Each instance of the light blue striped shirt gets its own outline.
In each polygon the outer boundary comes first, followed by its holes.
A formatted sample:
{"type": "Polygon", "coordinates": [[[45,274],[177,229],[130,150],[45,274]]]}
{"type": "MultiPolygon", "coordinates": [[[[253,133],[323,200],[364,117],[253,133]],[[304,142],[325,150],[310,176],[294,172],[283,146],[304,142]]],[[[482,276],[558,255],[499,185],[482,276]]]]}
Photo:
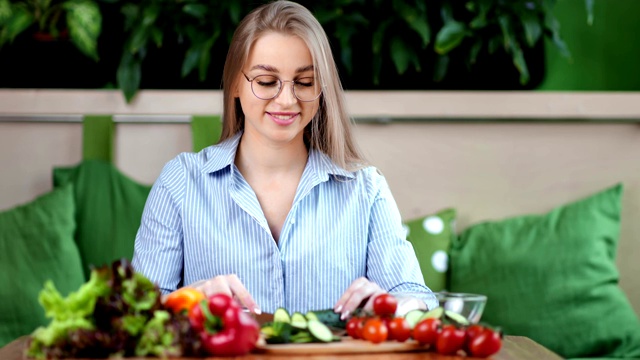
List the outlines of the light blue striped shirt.
{"type": "Polygon", "coordinates": [[[241,134],[196,153],[184,153],[167,163],[151,191],[143,213],[141,225],[136,237],[133,264],[134,268],[158,284],[164,294],[183,286],[219,275],[236,274],[254,298],[263,311],[272,313],[279,307],[301,312],[332,308],[353,280],[363,276],[390,292],[427,291],[412,245],[406,239],[399,212],[384,177],[373,166],[351,173],[335,165],[327,155],[317,150],[311,149],[290,211],[282,228],[278,243],[274,240],[255,193],[235,166],[234,161],[241,134]]]}

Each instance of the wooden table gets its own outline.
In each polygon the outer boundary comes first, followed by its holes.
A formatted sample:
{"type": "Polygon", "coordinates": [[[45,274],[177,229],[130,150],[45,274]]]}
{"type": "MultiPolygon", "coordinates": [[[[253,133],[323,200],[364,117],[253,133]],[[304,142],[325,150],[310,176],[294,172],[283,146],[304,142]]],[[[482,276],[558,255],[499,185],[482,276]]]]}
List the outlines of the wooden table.
{"type": "MultiPolygon", "coordinates": [[[[373,354],[325,355],[301,354],[300,356],[280,355],[251,354],[244,357],[247,360],[321,360],[337,359],[344,360],[350,359],[367,360],[466,360],[474,358],[457,356],[446,356],[440,355],[430,352],[411,352],[409,353],[377,353],[373,354]]],[[[503,346],[500,352],[488,359],[495,360],[557,360],[562,358],[532,340],[525,337],[515,336],[506,336],[503,341],[503,346]]],[[[25,359],[24,352],[27,336],[18,339],[8,344],[4,347],[0,349],[0,359],[5,360],[20,360],[25,359]]]]}

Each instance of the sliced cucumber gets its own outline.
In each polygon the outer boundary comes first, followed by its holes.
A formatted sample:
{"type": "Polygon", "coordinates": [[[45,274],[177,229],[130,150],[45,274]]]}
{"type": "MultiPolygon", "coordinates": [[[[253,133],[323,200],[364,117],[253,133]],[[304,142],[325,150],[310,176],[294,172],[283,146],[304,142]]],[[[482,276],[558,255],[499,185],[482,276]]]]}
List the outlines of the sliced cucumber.
{"type": "Polygon", "coordinates": [[[305,331],[301,331],[301,332],[291,336],[290,341],[293,343],[309,343],[314,341],[315,339],[309,332],[305,331]]]}
{"type": "Polygon", "coordinates": [[[265,336],[265,339],[268,344],[276,344],[287,343],[291,342],[292,333],[296,331],[290,323],[280,322],[272,322],[274,323],[266,324],[261,331],[265,336]],[[264,328],[269,328],[270,327],[271,329],[265,332],[264,328]],[[266,333],[273,333],[268,337],[266,333]]]}
{"type": "Polygon", "coordinates": [[[266,325],[268,326],[263,326],[260,330],[263,335],[267,338],[271,337],[277,334],[273,326],[271,325],[266,325]]]}
{"type": "Polygon", "coordinates": [[[330,327],[340,329],[346,329],[346,321],[340,319],[341,314],[335,313],[333,309],[328,309],[324,310],[317,310],[312,312],[316,316],[317,320],[321,322],[330,327]]]}
{"type": "Polygon", "coordinates": [[[305,316],[299,312],[295,312],[291,317],[291,325],[297,328],[302,329],[306,329],[307,327],[307,320],[305,316]]]}
{"type": "Polygon", "coordinates": [[[441,318],[443,315],[444,309],[441,307],[437,307],[425,313],[424,314],[419,320],[419,322],[428,318],[441,318]]]}
{"type": "Polygon", "coordinates": [[[449,317],[449,318],[458,323],[461,325],[469,325],[470,323],[464,316],[449,310],[445,310],[445,316],[449,317]]]}
{"type": "Polygon", "coordinates": [[[308,311],[305,316],[308,321],[313,320],[320,321],[317,316],[314,312],[308,311]]]}
{"type": "Polygon", "coordinates": [[[291,318],[289,313],[286,309],[282,308],[278,308],[274,313],[274,317],[273,321],[276,322],[291,323],[291,318]]]}
{"type": "Polygon", "coordinates": [[[330,329],[326,325],[319,321],[312,320],[308,322],[308,329],[311,335],[316,339],[322,342],[329,342],[333,341],[333,335],[330,329]]]}
{"type": "Polygon", "coordinates": [[[407,322],[411,328],[414,328],[417,323],[418,323],[420,319],[425,313],[424,311],[416,309],[417,310],[412,310],[407,313],[404,317],[407,322]]]}

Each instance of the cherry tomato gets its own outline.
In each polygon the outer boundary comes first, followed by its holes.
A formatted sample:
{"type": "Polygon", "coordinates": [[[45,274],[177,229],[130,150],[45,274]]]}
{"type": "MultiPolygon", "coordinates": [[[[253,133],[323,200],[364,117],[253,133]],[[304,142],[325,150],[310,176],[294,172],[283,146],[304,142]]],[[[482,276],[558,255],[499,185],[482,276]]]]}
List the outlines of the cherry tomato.
{"type": "Polygon", "coordinates": [[[475,324],[471,325],[466,328],[466,333],[464,350],[466,351],[468,355],[470,355],[470,351],[469,346],[471,342],[472,339],[484,331],[485,329],[483,326],[475,324]]]}
{"type": "Polygon", "coordinates": [[[413,338],[421,344],[425,344],[434,345],[436,343],[442,322],[439,318],[428,318],[421,321],[414,327],[412,334],[413,338]]]}
{"type": "Polygon", "coordinates": [[[390,340],[395,340],[399,342],[404,342],[411,337],[411,329],[409,324],[403,317],[397,317],[390,320],[387,326],[389,331],[388,338],[390,340]]]}
{"type": "Polygon", "coordinates": [[[490,329],[485,329],[484,331],[472,338],[471,342],[469,345],[469,349],[473,357],[480,357],[482,358],[490,356],[496,353],[500,350],[502,343],[501,336],[499,332],[494,331],[490,329]]]}
{"type": "MultiPolygon", "coordinates": [[[[392,320],[392,318],[388,316],[383,316],[385,317],[379,317],[380,319],[383,323],[385,327],[389,330],[390,323],[392,320]]],[[[390,338],[390,333],[388,338],[389,340],[390,338]]]]}
{"type": "Polygon", "coordinates": [[[362,334],[362,338],[373,343],[379,343],[383,342],[387,339],[388,335],[388,330],[382,321],[382,320],[375,318],[366,320],[364,326],[362,334]]]}
{"type": "Polygon", "coordinates": [[[362,338],[362,331],[364,326],[364,322],[362,318],[358,317],[351,317],[347,323],[346,328],[347,334],[351,337],[355,339],[359,339],[362,338]]]}
{"type": "Polygon", "coordinates": [[[436,342],[436,349],[439,354],[448,355],[452,355],[463,348],[465,341],[466,334],[464,330],[453,325],[444,325],[441,331],[438,335],[436,342]]]}
{"type": "Polygon", "coordinates": [[[394,315],[397,309],[398,301],[393,295],[386,293],[387,294],[382,294],[375,297],[373,304],[374,313],[379,316],[390,316],[394,315]]]}

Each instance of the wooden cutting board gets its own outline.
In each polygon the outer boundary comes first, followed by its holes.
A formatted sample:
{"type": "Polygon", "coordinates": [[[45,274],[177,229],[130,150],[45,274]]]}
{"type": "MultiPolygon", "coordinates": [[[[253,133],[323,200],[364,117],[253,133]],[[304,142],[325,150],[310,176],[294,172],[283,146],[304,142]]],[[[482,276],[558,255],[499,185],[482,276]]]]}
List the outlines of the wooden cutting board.
{"type": "Polygon", "coordinates": [[[258,344],[256,352],[260,353],[278,355],[298,355],[311,354],[316,355],[339,354],[349,354],[408,352],[426,351],[429,347],[421,345],[414,341],[409,341],[402,343],[390,341],[376,344],[363,340],[356,340],[345,336],[342,341],[327,343],[284,344],[276,344],[270,345],[262,342],[258,344]]]}

